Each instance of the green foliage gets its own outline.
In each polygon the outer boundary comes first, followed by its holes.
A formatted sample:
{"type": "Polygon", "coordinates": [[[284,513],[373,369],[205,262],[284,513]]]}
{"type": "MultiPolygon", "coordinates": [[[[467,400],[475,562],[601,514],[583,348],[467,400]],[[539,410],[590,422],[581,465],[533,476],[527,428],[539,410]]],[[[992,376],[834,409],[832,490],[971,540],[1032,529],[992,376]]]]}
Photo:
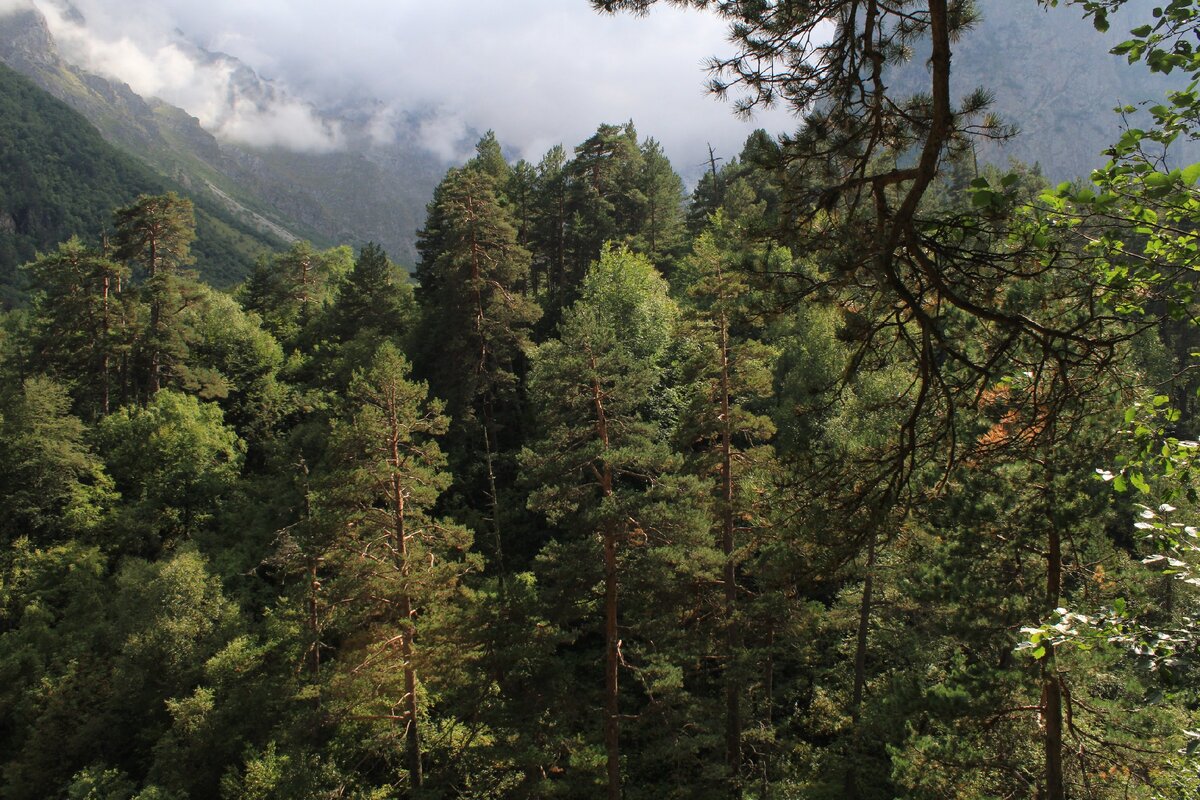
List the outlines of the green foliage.
{"type": "Polygon", "coordinates": [[[70,414],[70,399],[64,387],[45,376],[25,379],[18,391],[4,398],[3,414],[0,418],[0,499],[6,511],[0,525],[0,545],[7,546],[23,536],[40,545],[77,539],[95,543],[118,497],[112,480],[87,442],[86,429],[81,421],[70,414]]]}
{"type": "Polygon", "coordinates": [[[239,476],[245,447],[234,431],[226,426],[219,406],[170,390],[163,390],[144,408],[126,406],[103,420],[98,427],[97,436],[102,454],[120,492],[130,502],[128,515],[123,522],[134,546],[153,548],[159,543],[191,538],[204,530],[229,499],[239,476]]]}
{"type": "MultiPolygon", "coordinates": [[[[377,245],[321,251],[304,242],[262,259],[234,296],[200,285],[182,269],[206,245],[200,217],[179,195],[146,195],[118,210],[115,244],[125,267],[73,238],[30,264],[31,308],[2,319],[0,436],[0,796],[18,798],[592,797],[604,791],[632,798],[1152,797],[1193,794],[1196,625],[1193,412],[1169,371],[1192,350],[1195,169],[1165,170],[1142,152],[1163,130],[1127,133],[1095,187],[1043,188],[1037,168],[976,169],[962,146],[985,99],[973,94],[943,120],[935,97],[888,105],[887,137],[862,140],[873,110],[804,72],[778,87],[783,100],[820,96],[797,136],[778,143],[762,131],[698,185],[685,219],[678,180],[658,145],[628,125],[604,125],[576,149],[509,166],[495,134],[483,136],[470,163],[447,174],[428,209],[415,288],[377,245]],[[947,123],[931,165],[910,167],[907,148],[947,123]]],[[[969,3],[883,6],[882,60],[900,62],[944,8],[950,29],[966,34],[969,3]]],[[[762,4],[718,4],[744,44],[758,31],[787,36],[853,4],[826,0],[773,17],[762,4]]],[[[787,38],[760,42],[768,61],[801,41],[787,38]]],[[[849,54],[875,57],[836,30],[849,54]]]]}

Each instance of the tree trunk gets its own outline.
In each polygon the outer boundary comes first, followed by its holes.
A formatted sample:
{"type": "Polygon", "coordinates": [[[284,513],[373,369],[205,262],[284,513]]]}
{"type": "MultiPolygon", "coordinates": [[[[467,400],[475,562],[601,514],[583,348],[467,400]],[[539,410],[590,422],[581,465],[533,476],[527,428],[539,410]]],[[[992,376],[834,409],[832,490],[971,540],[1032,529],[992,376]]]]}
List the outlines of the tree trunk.
{"type": "Polygon", "coordinates": [[[606,671],[605,692],[605,729],[604,733],[607,764],[607,800],[621,800],[621,776],[619,758],[619,696],[618,689],[619,647],[617,617],[617,584],[616,533],[609,529],[604,534],[606,671]]]}
{"type": "Polygon", "coordinates": [[[866,659],[870,618],[873,593],[874,575],[876,564],[877,530],[872,529],[868,545],[866,570],[860,607],[854,666],[854,681],[851,712],[852,721],[857,725],[861,714],[861,705],[864,697],[866,676],[866,659]]]}
{"type": "MultiPolygon", "coordinates": [[[[1054,644],[1046,643],[1041,665],[1043,721],[1044,725],[1045,789],[1044,794],[1045,800],[1065,800],[1062,753],[1063,749],[1063,725],[1062,688],[1057,671],[1054,644]]],[[[1048,513],[1050,524],[1048,538],[1046,594],[1046,613],[1052,613],[1059,607],[1062,577],[1062,549],[1060,532],[1055,522],[1052,506],[1048,513]]]]}
{"type": "MultiPolygon", "coordinates": [[[[406,499],[404,488],[398,474],[394,473],[392,478],[394,526],[393,533],[394,539],[393,548],[402,584],[399,601],[402,627],[401,642],[407,723],[405,732],[407,764],[412,788],[420,788],[423,782],[418,715],[416,676],[413,658],[415,627],[412,601],[407,583],[409,571],[409,559],[405,509],[406,499]]],[[[398,470],[402,461],[399,447],[400,435],[396,409],[391,407],[391,428],[392,470],[398,470]]]]}
{"type": "Polygon", "coordinates": [[[484,418],[482,427],[484,435],[486,467],[489,486],[489,497],[491,512],[496,564],[501,590],[505,590],[505,580],[506,571],[504,561],[497,483],[494,466],[494,426],[492,415],[491,403],[485,399],[484,404],[484,418]]]}
{"type": "MultiPolygon", "coordinates": [[[[618,531],[616,523],[609,522],[602,531],[604,554],[605,617],[606,662],[605,671],[605,716],[604,735],[606,754],[607,800],[621,800],[621,776],[619,756],[619,738],[620,728],[619,703],[618,577],[616,552],[618,531]]],[[[596,433],[607,457],[609,437],[603,391],[599,381],[593,378],[592,391],[596,422],[596,433]]],[[[606,498],[613,494],[613,475],[611,466],[606,460],[597,470],[602,495],[606,498]]],[[[590,358],[590,365],[595,375],[596,363],[594,356],[590,358]]]]}
{"type": "Polygon", "coordinates": [[[728,322],[723,313],[719,320],[719,345],[721,357],[721,465],[722,535],[721,546],[724,557],[725,645],[725,702],[726,706],[725,737],[726,762],[733,796],[737,796],[742,757],[741,752],[742,722],[740,705],[741,689],[736,662],[741,645],[736,617],[737,607],[737,575],[735,553],[735,517],[733,484],[732,427],[730,408],[730,370],[728,322]]]}
{"type": "Polygon", "coordinates": [[[161,321],[162,302],[158,294],[158,288],[154,285],[158,272],[157,244],[155,240],[151,239],[150,246],[149,269],[148,282],[151,286],[150,321],[150,343],[148,387],[151,399],[161,389],[161,359],[159,333],[161,321]]]}
{"type": "Polygon", "coordinates": [[[404,683],[406,695],[406,714],[408,718],[406,729],[406,758],[412,788],[420,788],[423,782],[418,716],[417,691],[415,669],[413,665],[413,612],[411,599],[406,592],[401,599],[401,613],[404,618],[405,629],[402,635],[401,645],[404,664],[404,683]]]}
{"type": "Polygon", "coordinates": [[[110,293],[110,277],[107,273],[103,275],[102,294],[102,328],[100,345],[103,349],[101,362],[102,378],[102,391],[101,412],[102,416],[108,416],[110,408],[110,349],[111,331],[109,303],[110,293]]]}
{"type": "MultiPolygon", "coordinates": [[[[854,663],[854,679],[851,703],[852,736],[858,737],[861,708],[865,693],[866,673],[866,659],[869,637],[869,626],[872,607],[877,543],[877,533],[873,519],[868,544],[866,570],[860,604],[854,663]]],[[[845,773],[844,795],[851,800],[858,797],[858,784],[856,774],[852,766],[845,773]]]]}
{"type": "MultiPolygon", "coordinates": [[[[773,730],[773,702],[774,680],[774,648],[775,634],[773,623],[768,633],[768,641],[763,690],[765,699],[764,717],[767,731],[773,730]]],[[[770,765],[769,750],[763,754],[761,766],[761,783],[760,794],[761,800],[769,800],[770,794],[770,765]]]]}

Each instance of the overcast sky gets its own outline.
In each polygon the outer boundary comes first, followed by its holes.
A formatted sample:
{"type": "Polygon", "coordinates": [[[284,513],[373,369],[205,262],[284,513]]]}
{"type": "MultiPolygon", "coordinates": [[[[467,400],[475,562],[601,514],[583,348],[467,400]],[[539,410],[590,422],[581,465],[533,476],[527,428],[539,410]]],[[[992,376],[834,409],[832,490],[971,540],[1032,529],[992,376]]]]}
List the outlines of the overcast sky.
{"type": "Polygon", "coordinates": [[[480,131],[492,128],[506,146],[534,160],[554,143],[578,144],[600,123],[634,120],[640,133],[661,140],[679,172],[694,176],[710,142],[721,156],[733,155],[755,126],[778,132],[793,126],[789,116],[776,110],[748,122],[736,119],[728,105],[705,94],[705,57],[729,51],[724,23],[709,14],[662,7],[643,18],[597,14],[586,0],[115,0],[73,0],[88,23],[81,29],[57,9],[64,0],[0,0],[0,6],[33,1],[49,18],[53,32],[68,58],[127,82],[139,93],[156,95],[187,109],[218,134],[252,143],[316,149],[340,146],[339,131],[318,125],[301,101],[248,110],[230,99],[226,74],[215,68],[202,68],[177,45],[179,33],[209,50],[226,52],[287,87],[292,95],[329,106],[350,98],[372,97],[384,103],[379,135],[386,135],[387,113],[436,106],[442,113],[424,132],[429,147],[448,156],[467,126],[480,131]]]}

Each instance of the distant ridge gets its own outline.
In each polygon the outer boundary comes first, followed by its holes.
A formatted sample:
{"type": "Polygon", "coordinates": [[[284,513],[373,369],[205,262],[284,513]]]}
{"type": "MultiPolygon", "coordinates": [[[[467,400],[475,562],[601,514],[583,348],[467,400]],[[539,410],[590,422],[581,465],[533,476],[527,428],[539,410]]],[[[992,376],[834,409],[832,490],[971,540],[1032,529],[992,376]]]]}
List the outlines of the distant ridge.
{"type": "Polygon", "coordinates": [[[110,145],[84,117],[8,67],[0,63],[0,303],[8,307],[23,299],[23,281],[17,267],[75,234],[94,244],[109,227],[113,208],[128,203],[142,193],[159,193],[173,190],[194,196],[199,237],[194,250],[198,268],[207,281],[219,286],[232,284],[244,278],[258,253],[280,247],[284,240],[256,228],[211,200],[208,195],[189,193],[184,185],[154,173],[150,168],[110,145]]]}
{"type": "MultiPolygon", "coordinates": [[[[154,98],[142,98],[127,85],[90,73],[64,60],[41,13],[31,9],[0,16],[0,60],[85,116],[109,142],[137,157],[160,175],[185,187],[193,196],[204,195],[248,226],[276,239],[308,238],[321,245],[379,243],[398,261],[410,265],[415,261],[415,233],[424,222],[425,206],[448,165],[404,135],[405,121],[414,132],[419,119],[401,120],[400,133],[394,142],[379,143],[369,134],[370,116],[361,109],[321,115],[345,132],[343,149],[327,152],[293,152],[280,148],[257,148],[220,141],[184,110],[154,98]]],[[[229,66],[238,92],[249,102],[270,100],[278,90],[237,59],[183,43],[199,61],[219,61],[229,66]]]]}

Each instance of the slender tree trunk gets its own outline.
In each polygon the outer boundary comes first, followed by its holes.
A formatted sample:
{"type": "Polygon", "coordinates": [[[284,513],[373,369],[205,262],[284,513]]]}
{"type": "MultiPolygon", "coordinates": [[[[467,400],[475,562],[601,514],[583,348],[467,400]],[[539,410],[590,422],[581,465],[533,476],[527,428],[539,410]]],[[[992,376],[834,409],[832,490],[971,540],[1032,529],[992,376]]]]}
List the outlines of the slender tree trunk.
{"type": "Polygon", "coordinates": [[[485,449],[485,465],[487,473],[496,561],[502,588],[504,583],[504,566],[498,493],[494,466],[495,446],[493,410],[490,397],[492,393],[489,379],[489,342],[485,330],[486,319],[482,291],[483,283],[481,262],[484,256],[483,247],[478,240],[476,223],[478,219],[474,197],[467,196],[468,218],[470,222],[471,282],[475,311],[474,321],[479,347],[478,361],[475,370],[476,382],[473,388],[475,396],[470,399],[481,403],[485,449]]]}
{"type": "Polygon", "coordinates": [[[719,320],[719,345],[721,357],[720,389],[721,417],[721,497],[722,533],[721,546],[724,557],[725,645],[725,701],[726,705],[725,736],[726,761],[733,795],[737,796],[742,757],[741,753],[742,721],[740,705],[741,687],[736,662],[740,648],[740,637],[736,618],[737,608],[737,577],[735,553],[735,519],[732,439],[729,332],[726,316],[721,314],[719,320]]]}
{"type": "Polygon", "coordinates": [[[405,629],[401,640],[402,656],[404,660],[404,683],[406,695],[406,716],[408,717],[406,729],[406,758],[412,788],[420,788],[423,782],[418,715],[416,673],[413,664],[413,610],[410,596],[406,593],[401,596],[401,613],[404,618],[405,629]]]}
{"type": "Polygon", "coordinates": [[[161,389],[161,359],[159,333],[162,303],[155,285],[158,270],[157,247],[156,242],[152,239],[150,243],[149,272],[148,281],[152,291],[150,307],[151,318],[150,323],[150,357],[148,382],[149,396],[153,397],[161,389]]]}
{"type": "MultiPolygon", "coordinates": [[[[406,758],[412,789],[420,788],[423,781],[418,714],[417,689],[413,642],[415,631],[413,602],[408,590],[409,558],[405,510],[406,498],[404,489],[398,472],[393,474],[392,485],[393,495],[394,535],[393,550],[403,586],[399,600],[402,627],[401,636],[401,650],[405,693],[406,723],[406,758]]],[[[391,434],[392,468],[398,471],[401,462],[399,426],[394,405],[390,410],[392,429],[391,434]]]]}
{"type": "MultiPolygon", "coordinates": [[[[307,604],[310,645],[307,661],[310,674],[315,684],[319,681],[320,673],[320,632],[318,599],[319,591],[318,558],[314,557],[309,560],[308,571],[307,604]]],[[[320,696],[318,692],[317,700],[318,708],[320,703],[320,696]]]]}
{"type": "MultiPolygon", "coordinates": [[[[617,524],[610,522],[603,529],[605,607],[605,631],[606,653],[605,678],[605,716],[604,735],[606,754],[607,800],[621,800],[621,777],[619,751],[620,720],[619,711],[619,659],[617,541],[618,535],[617,524]]],[[[598,380],[592,379],[592,390],[596,422],[596,431],[606,457],[609,444],[609,436],[603,390],[598,380]]],[[[606,498],[613,494],[613,477],[611,465],[606,460],[598,470],[601,493],[606,498]]],[[[590,359],[590,366],[595,374],[596,364],[594,356],[590,359]]]]}
{"type": "Polygon", "coordinates": [[[111,341],[109,304],[110,286],[110,277],[107,273],[103,276],[102,295],[102,327],[101,338],[102,356],[101,360],[102,386],[101,412],[103,416],[108,416],[110,408],[110,339],[111,341]]]}
{"type": "MultiPolygon", "coordinates": [[[[1065,800],[1063,765],[1063,728],[1062,687],[1057,670],[1054,644],[1045,643],[1046,650],[1041,663],[1042,698],[1044,730],[1045,781],[1045,800],[1065,800]]],[[[1048,510],[1049,524],[1046,583],[1046,612],[1051,613],[1059,607],[1062,578],[1062,547],[1061,538],[1052,507],[1048,510]]]]}
{"type": "Polygon", "coordinates": [[[311,264],[309,258],[305,257],[300,259],[301,274],[299,282],[301,295],[300,296],[300,323],[302,327],[306,326],[309,318],[308,309],[311,294],[309,285],[310,281],[310,270],[311,264]]]}
{"type": "Polygon", "coordinates": [[[486,468],[489,485],[489,498],[491,509],[496,565],[498,571],[501,590],[505,589],[505,579],[506,571],[504,561],[497,484],[494,466],[494,431],[492,417],[491,403],[484,400],[484,410],[483,431],[484,435],[486,468]]]}
{"type": "Polygon", "coordinates": [[[851,713],[852,721],[857,724],[861,715],[861,707],[865,691],[866,673],[866,658],[868,642],[869,626],[873,598],[874,576],[876,565],[877,531],[872,529],[868,544],[866,571],[863,588],[863,593],[860,605],[854,668],[854,681],[851,713]]]}
{"type": "MultiPolygon", "coordinates": [[[[866,570],[860,604],[854,663],[854,678],[851,703],[852,736],[858,737],[861,709],[865,693],[866,673],[866,658],[869,639],[869,626],[872,607],[878,534],[873,521],[868,542],[866,570]]],[[[852,764],[847,770],[845,776],[844,791],[845,797],[851,800],[858,797],[858,781],[852,764]]]]}
{"type": "MultiPolygon", "coordinates": [[[[764,673],[764,690],[765,703],[764,714],[766,726],[769,731],[773,729],[774,652],[775,631],[773,624],[768,633],[768,641],[767,656],[764,673]]],[[[761,765],[761,800],[769,800],[770,794],[770,760],[769,753],[764,753],[761,765]]]]}
{"type": "Polygon", "coordinates": [[[619,647],[617,617],[617,589],[616,532],[610,529],[604,533],[606,670],[605,691],[605,746],[606,750],[607,800],[621,800],[621,777],[619,757],[619,695],[618,691],[619,647]]]}

